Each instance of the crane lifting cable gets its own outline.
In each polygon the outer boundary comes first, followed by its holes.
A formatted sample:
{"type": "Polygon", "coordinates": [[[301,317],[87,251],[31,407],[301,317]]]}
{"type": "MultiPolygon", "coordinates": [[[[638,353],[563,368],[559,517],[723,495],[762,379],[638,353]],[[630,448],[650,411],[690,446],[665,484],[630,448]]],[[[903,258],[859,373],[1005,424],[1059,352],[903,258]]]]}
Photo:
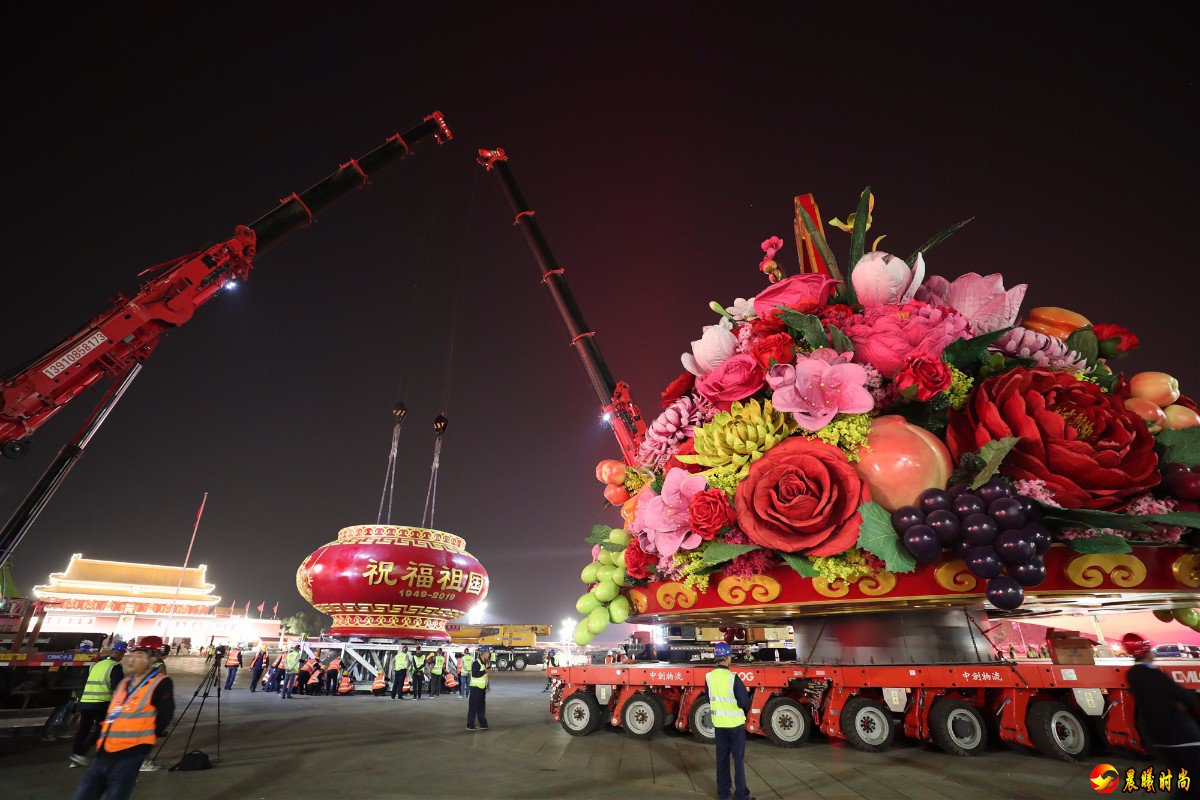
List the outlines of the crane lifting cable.
{"type": "Polygon", "coordinates": [[[474,183],[468,208],[467,229],[462,246],[459,252],[455,278],[455,296],[450,327],[446,367],[442,389],[441,404],[442,412],[434,419],[435,444],[430,476],[421,523],[422,527],[432,527],[436,508],[437,488],[443,438],[447,429],[448,421],[446,414],[453,374],[455,347],[458,331],[463,294],[465,286],[464,273],[464,264],[468,257],[470,237],[472,231],[480,179],[477,177],[474,183]]]}

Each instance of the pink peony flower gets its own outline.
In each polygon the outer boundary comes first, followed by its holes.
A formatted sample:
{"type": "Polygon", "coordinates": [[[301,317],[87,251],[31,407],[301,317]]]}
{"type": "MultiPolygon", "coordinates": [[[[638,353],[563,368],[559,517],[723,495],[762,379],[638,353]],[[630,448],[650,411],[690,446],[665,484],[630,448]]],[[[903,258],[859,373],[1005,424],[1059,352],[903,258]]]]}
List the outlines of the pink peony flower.
{"type": "Polygon", "coordinates": [[[759,293],[754,299],[754,307],[755,315],[761,318],[777,314],[779,305],[806,313],[813,313],[827,301],[837,282],[825,275],[817,274],[804,274],[790,277],[781,280],[759,293]]]}
{"type": "Polygon", "coordinates": [[[731,329],[731,324],[725,319],[721,323],[704,327],[701,339],[691,342],[691,352],[682,354],[681,360],[685,369],[698,377],[703,377],[724,361],[734,355],[739,340],[731,329]]]}
{"type": "Polygon", "coordinates": [[[844,331],[855,346],[854,361],[869,364],[886,377],[892,377],[909,356],[921,352],[938,358],[947,344],[960,337],[972,336],[969,320],[951,309],[939,309],[921,302],[913,301],[900,306],[890,305],[877,306],[850,318],[844,331]]]}
{"type": "Polygon", "coordinates": [[[939,276],[930,276],[916,294],[916,299],[938,306],[950,306],[968,319],[976,336],[1012,326],[1016,320],[1027,289],[1027,284],[1019,284],[1005,291],[1002,274],[992,274],[984,277],[976,273],[967,273],[950,282],[939,276]]]}
{"type": "Polygon", "coordinates": [[[692,497],[707,487],[705,476],[691,474],[681,468],[671,468],[664,478],[661,494],[655,494],[651,489],[643,490],[639,495],[632,522],[626,528],[637,535],[639,546],[644,552],[661,556],[671,556],[681,549],[695,549],[703,540],[700,535],[689,530],[689,509],[692,497]]]}
{"type": "Polygon", "coordinates": [[[741,400],[751,396],[763,388],[765,384],[765,373],[752,355],[740,354],[728,358],[706,375],[696,382],[695,391],[722,410],[728,410],[734,401],[741,400]]]}
{"type": "Polygon", "coordinates": [[[845,363],[846,357],[826,348],[814,351],[809,357],[800,356],[794,365],[778,364],[768,373],[767,381],[773,390],[772,403],[778,410],[790,412],[803,429],[815,432],[826,426],[837,413],[865,413],[874,407],[874,399],[865,385],[868,379],[867,371],[859,364],[845,363]]]}
{"type": "Polygon", "coordinates": [[[918,254],[915,267],[910,269],[904,260],[877,250],[864,255],[852,269],[851,281],[859,302],[868,309],[881,305],[900,305],[911,300],[919,287],[924,276],[925,268],[922,256],[918,254]]]}

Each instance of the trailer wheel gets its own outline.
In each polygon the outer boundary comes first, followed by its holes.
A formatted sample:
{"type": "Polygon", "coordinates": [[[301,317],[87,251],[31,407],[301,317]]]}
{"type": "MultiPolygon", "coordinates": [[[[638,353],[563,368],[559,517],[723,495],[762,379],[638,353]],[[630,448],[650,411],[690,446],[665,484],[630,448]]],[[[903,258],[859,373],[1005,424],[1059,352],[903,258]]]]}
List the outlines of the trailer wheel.
{"type": "Polygon", "coordinates": [[[882,703],[863,697],[855,697],[846,702],[841,713],[841,728],[848,742],[855,748],[865,752],[880,752],[890,747],[895,736],[896,726],[889,710],[882,703]]]}
{"type": "Polygon", "coordinates": [[[712,722],[711,707],[706,694],[702,694],[694,701],[689,714],[689,730],[704,743],[709,744],[715,743],[716,736],[715,727],[712,722]]]}
{"type": "Polygon", "coordinates": [[[658,734],[663,727],[665,717],[663,705],[657,696],[649,692],[637,692],[625,705],[622,715],[622,726],[626,733],[634,738],[641,739],[648,739],[658,734]]]}
{"type": "Polygon", "coordinates": [[[526,658],[522,655],[518,655],[514,657],[513,668],[518,671],[526,670],[527,664],[526,658]]]}
{"type": "Polygon", "coordinates": [[[496,670],[505,670],[509,669],[509,660],[507,654],[497,654],[496,659],[496,670]]]}
{"type": "Polygon", "coordinates": [[[1091,752],[1091,733],[1087,723],[1078,712],[1063,703],[1055,701],[1039,701],[1031,705],[1027,719],[1027,726],[1034,745],[1046,756],[1070,762],[1085,760],[1091,752]]]}
{"type": "Polygon", "coordinates": [[[811,718],[802,704],[790,697],[775,697],[767,702],[762,715],[763,729],[769,741],[776,746],[786,748],[793,748],[805,743],[811,737],[812,727],[811,718]]]}
{"type": "Polygon", "coordinates": [[[567,733],[573,736],[584,736],[592,733],[599,728],[608,715],[603,713],[598,702],[593,693],[585,691],[574,693],[564,701],[560,715],[560,724],[567,733]]]}
{"type": "Polygon", "coordinates": [[[960,699],[945,697],[937,700],[930,711],[930,725],[934,743],[945,752],[956,755],[966,757],[978,755],[986,749],[988,742],[987,726],[984,717],[977,708],[960,699]]]}

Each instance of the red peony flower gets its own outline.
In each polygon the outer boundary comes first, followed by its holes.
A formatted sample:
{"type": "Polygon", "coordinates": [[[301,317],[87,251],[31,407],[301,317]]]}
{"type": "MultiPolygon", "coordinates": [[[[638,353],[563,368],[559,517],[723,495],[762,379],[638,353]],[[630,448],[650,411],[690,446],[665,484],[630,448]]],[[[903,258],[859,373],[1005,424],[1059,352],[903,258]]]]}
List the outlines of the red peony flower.
{"type": "Polygon", "coordinates": [[[682,469],[690,473],[695,474],[704,471],[705,466],[697,464],[683,463],[678,460],[679,455],[696,455],[694,438],[689,438],[680,445],[675,454],[667,461],[663,467],[664,474],[675,468],[682,469]]]}
{"type": "Polygon", "coordinates": [[[710,487],[695,494],[690,501],[689,510],[690,529],[705,540],[711,540],[721,529],[734,525],[733,510],[724,491],[710,487]]]}
{"type": "Polygon", "coordinates": [[[661,394],[660,408],[665,408],[684,395],[692,391],[695,384],[696,376],[689,372],[685,371],[669,384],[661,394]]]}
{"type": "Polygon", "coordinates": [[[832,304],[824,307],[818,310],[817,315],[823,324],[827,327],[831,326],[836,327],[844,332],[849,319],[855,315],[855,311],[851,306],[844,304],[832,304]]]}
{"type": "Polygon", "coordinates": [[[729,410],[733,402],[750,397],[763,388],[766,382],[765,373],[750,355],[738,354],[722,362],[696,383],[696,391],[722,410],[729,410]]]}
{"type": "Polygon", "coordinates": [[[936,357],[919,353],[908,358],[897,372],[894,379],[898,387],[906,398],[910,395],[909,389],[915,386],[915,399],[922,402],[929,400],[935,395],[949,388],[953,379],[953,374],[949,366],[936,357]]]}
{"type": "Polygon", "coordinates": [[[750,321],[751,331],[752,338],[763,338],[780,333],[785,333],[787,330],[785,323],[776,315],[768,317],[760,317],[750,321]]]}
{"type": "Polygon", "coordinates": [[[625,551],[624,560],[626,572],[631,578],[640,579],[648,578],[650,574],[646,566],[656,563],[656,558],[645,553],[638,544],[635,537],[630,543],[625,551]]]}
{"type": "Polygon", "coordinates": [[[767,370],[773,366],[772,362],[785,364],[790,363],[794,360],[796,349],[791,336],[786,333],[776,333],[753,341],[750,347],[750,353],[761,368],[767,370]]]}
{"type": "Polygon", "coordinates": [[[813,313],[826,302],[838,282],[825,275],[819,274],[803,274],[785,278],[763,290],[754,299],[754,310],[757,317],[763,318],[777,315],[781,306],[805,313],[813,313]]]}
{"type": "Polygon", "coordinates": [[[842,552],[856,544],[862,521],[859,506],[870,500],[870,492],[841,450],[818,440],[792,437],[770,449],[750,467],[748,476],[737,487],[735,501],[738,527],[756,544],[782,551],[802,553],[811,556],[829,556],[842,552]]]}
{"type": "Polygon", "coordinates": [[[982,381],[963,410],[951,413],[947,436],[948,447],[956,460],[964,453],[975,451],[989,441],[1015,435],[1021,438],[1000,467],[1001,473],[1013,479],[1035,479],[1044,481],[1058,503],[1069,508],[1112,509],[1159,483],[1153,438],[1141,418],[1124,408],[1121,398],[1103,392],[1096,384],[1078,380],[1067,373],[1020,368],[982,381]]]}
{"type": "Polygon", "coordinates": [[[1136,334],[1121,326],[1107,323],[1093,324],[1092,329],[1100,343],[1110,339],[1116,339],[1113,349],[1117,352],[1124,353],[1131,351],[1141,343],[1136,334]]]}

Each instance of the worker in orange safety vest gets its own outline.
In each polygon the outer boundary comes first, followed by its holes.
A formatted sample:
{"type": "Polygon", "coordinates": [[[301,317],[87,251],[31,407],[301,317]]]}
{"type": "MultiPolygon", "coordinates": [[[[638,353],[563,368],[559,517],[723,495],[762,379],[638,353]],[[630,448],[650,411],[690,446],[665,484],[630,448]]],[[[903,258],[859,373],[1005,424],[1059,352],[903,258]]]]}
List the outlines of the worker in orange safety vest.
{"type": "Polygon", "coordinates": [[[232,690],[238,669],[242,666],[242,657],[240,647],[231,647],[227,655],[225,662],[225,666],[229,672],[224,686],[225,690],[232,690]]]}
{"type": "Polygon", "coordinates": [[[335,657],[329,663],[326,668],[325,691],[325,695],[333,695],[339,686],[339,674],[341,666],[341,657],[335,657]]]}
{"type": "Polygon", "coordinates": [[[354,692],[354,687],[349,675],[343,675],[340,679],[337,690],[338,695],[346,695],[354,692]]]}
{"type": "Polygon", "coordinates": [[[384,670],[380,668],[373,681],[371,691],[374,696],[385,696],[387,683],[384,674],[384,670]]]}

